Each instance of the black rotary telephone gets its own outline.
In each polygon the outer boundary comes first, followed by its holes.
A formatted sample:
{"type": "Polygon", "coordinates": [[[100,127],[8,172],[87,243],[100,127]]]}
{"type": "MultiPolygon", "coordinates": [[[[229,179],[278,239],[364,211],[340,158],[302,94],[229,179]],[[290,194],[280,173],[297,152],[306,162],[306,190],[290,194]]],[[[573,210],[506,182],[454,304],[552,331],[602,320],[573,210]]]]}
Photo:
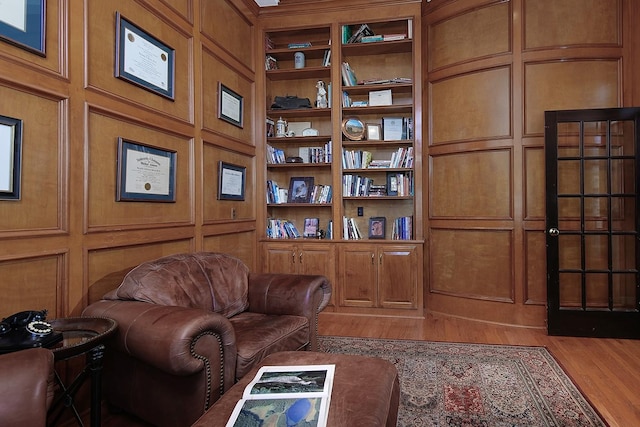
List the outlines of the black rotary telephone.
{"type": "Polygon", "coordinates": [[[23,311],[4,318],[0,323],[0,354],[7,353],[28,348],[41,347],[49,347],[59,342],[63,339],[62,333],[53,331],[51,324],[46,321],[47,310],[39,311],[23,311]]]}

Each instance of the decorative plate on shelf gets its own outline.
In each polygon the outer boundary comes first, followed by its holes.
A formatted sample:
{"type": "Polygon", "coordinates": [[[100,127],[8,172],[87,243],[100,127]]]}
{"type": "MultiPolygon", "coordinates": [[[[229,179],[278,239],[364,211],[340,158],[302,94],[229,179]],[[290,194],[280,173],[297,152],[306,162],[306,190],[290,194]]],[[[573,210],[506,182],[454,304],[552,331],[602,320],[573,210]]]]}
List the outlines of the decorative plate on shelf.
{"type": "Polygon", "coordinates": [[[365,127],[362,121],[357,118],[353,117],[351,118],[347,118],[343,120],[341,128],[342,128],[342,132],[348,139],[353,140],[363,140],[365,132],[365,127]]]}

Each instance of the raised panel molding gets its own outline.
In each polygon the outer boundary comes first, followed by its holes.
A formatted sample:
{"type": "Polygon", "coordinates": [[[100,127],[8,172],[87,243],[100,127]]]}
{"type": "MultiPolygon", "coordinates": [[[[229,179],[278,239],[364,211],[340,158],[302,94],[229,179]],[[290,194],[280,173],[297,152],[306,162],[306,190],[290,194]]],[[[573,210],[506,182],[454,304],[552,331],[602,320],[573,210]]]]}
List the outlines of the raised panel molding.
{"type": "Polygon", "coordinates": [[[432,82],[429,86],[431,105],[430,113],[432,134],[430,145],[437,145],[455,142],[495,138],[505,138],[511,136],[511,67],[505,66],[451,77],[440,81],[432,82]]]}
{"type": "Polygon", "coordinates": [[[523,0],[524,44],[524,49],[556,48],[570,46],[594,46],[601,45],[612,46],[621,44],[621,30],[622,26],[620,21],[622,5],[621,0],[523,0]],[[563,25],[549,25],[550,22],[561,22],[563,25]]]}
{"type": "Polygon", "coordinates": [[[66,99],[39,91],[29,91],[23,88],[17,89],[0,85],[0,115],[23,120],[21,176],[21,200],[0,202],[0,234],[9,237],[60,234],[68,231],[67,209],[68,205],[68,194],[66,154],[69,148],[66,134],[69,104],[66,99]]]}
{"type": "Polygon", "coordinates": [[[540,230],[526,230],[524,237],[525,248],[524,255],[525,275],[526,279],[524,297],[524,304],[541,305],[546,306],[546,234],[540,230]]]}
{"type": "Polygon", "coordinates": [[[85,217],[87,222],[86,226],[87,232],[112,231],[124,229],[174,227],[179,224],[184,225],[193,224],[193,185],[190,177],[193,176],[193,139],[174,135],[165,130],[146,127],[112,116],[108,116],[96,111],[90,111],[88,117],[87,165],[85,173],[85,191],[87,198],[85,217]],[[172,203],[157,203],[128,201],[116,201],[117,176],[116,167],[118,163],[117,152],[118,137],[163,149],[176,151],[176,201],[172,203]]]}
{"type": "Polygon", "coordinates": [[[474,230],[452,229],[432,229],[429,247],[430,255],[430,292],[439,293],[467,298],[514,303],[514,295],[512,245],[513,236],[510,230],[474,230]]]}
{"type": "Polygon", "coordinates": [[[524,177],[525,183],[524,188],[525,192],[524,205],[525,213],[524,218],[527,220],[545,220],[545,196],[546,192],[545,185],[545,170],[544,147],[524,147],[524,177]]]}
{"type": "Polygon", "coordinates": [[[192,68],[193,60],[193,36],[178,29],[162,15],[153,13],[136,2],[121,0],[115,0],[108,2],[98,2],[92,1],[86,3],[88,21],[86,25],[87,60],[86,65],[86,87],[126,101],[134,102],[142,109],[193,123],[194,119],[193,104],[192,68]],[[123,17],[175,50],[175,63],[174,82],[175,100],[170,100],[114,76],[115,51],[116,39],[115,28],[116,12],[120,12],[123,17]]]}
{"type": "Polygon", "coordinates": [[[444,67],[468,61],[505,53],[511,51],[511,2],[501,2],[476,9],[472,9],[456,16],[428,25],[428,37],[429,61],[428,66],[430,71],[444,67]]]}
{"type": "Polygon", "coordinates": [[[512,219],[512,185],[511,180],[512,170],[511,149],[507,149],[469,152],[435,156],[431,157],[430,210],[429,215],[430,219],[441,218],[512,219]]]}
{"type": "Polygon", "coordinates": [[[621,92],[622,59],[615,59],[571,60],[550,60],[546,62],[524,64],[524,134],[528,136],[535,135],[544,135],[544,111],[555,110],[622,107],[621,92]]]}

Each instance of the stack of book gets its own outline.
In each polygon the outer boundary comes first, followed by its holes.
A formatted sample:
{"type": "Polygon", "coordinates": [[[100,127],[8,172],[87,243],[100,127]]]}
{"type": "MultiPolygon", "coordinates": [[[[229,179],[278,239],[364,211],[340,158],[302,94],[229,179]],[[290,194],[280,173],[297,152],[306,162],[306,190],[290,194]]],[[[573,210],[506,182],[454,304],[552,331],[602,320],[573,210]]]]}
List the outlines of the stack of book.
{"type": "Polygon", "coordinates": [[[392,234],[391,238],[394,240],[412,240],[412,216],[406,216],[404,217],[400,217],[395,219],[392,226],[392,234]]]}
{"type": "Polygon", "coordinates": [[[266,160],[268,164],[279,164],[286,163],[286,156],[283,150],[279,149],[267,144],[267,158],[266,160]]]}
{"type": "Polygon", "coordinates": [[[369,195],[369,191],[370,187],[373,183],[373,179],[366,177],[358,175],[343,175],[343,195],[347,197],[365,197],[369,195]]]}
{"type": "Polygon", "coordinates": [[[268,220],[267,231],[267,237],[274,239],[288,239],[301,238],[301,235],[295,226],[290,220],[286,219],[275,219],[271,218],[268,220]]]}
{"type": "Polygon", "coordinates": [[[322,204],[325,203],[330,203],[332,199],[332,189],[331,185],[315,185],[312,191],[310,199],[310,203],[322,204]]]}
{"type": "Polygon", "coordinates": [[[343,149],[343,156],[342,163],[343,169],[363,169],[368,168],[372,160],[372,154],[370,151],[362,150],[351,150],[343,149]]]}
{"type": "Polygon", "coordinates": [[[355,218],[351,218],[349,217],[343,216],[343,238],[346,240],[361,240],[362,236],[356,222],[355,218]]]}
{"type": "Polygon", "coordinates": [[[276,204],[287,203],[288,197],[288,189],[279,187],[276,181],[271,180],[267,180],[267,204],[276,204]]]}

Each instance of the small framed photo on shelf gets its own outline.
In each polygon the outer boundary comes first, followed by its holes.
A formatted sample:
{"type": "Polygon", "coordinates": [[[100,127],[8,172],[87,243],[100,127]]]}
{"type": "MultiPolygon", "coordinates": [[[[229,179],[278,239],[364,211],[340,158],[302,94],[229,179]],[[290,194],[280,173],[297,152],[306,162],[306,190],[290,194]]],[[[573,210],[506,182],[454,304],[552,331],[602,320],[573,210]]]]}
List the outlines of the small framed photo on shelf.
{"type": "Polygon", "coordinates": [[[245,200],[246,167],[235,165],[221,161],[218,162],[218,191],[217,200],[245,200]]]}
{"type": "Polygon", "coordinates": [[[367,140],[381,140],[381,125],[379,124],[367,123],[366,126],[366,136],[367,140]]]}
{"type": "Polygon", "coordinates": [[[21,166],[22,128],[22,120],[0,116],[0,200],[20,200],[21,166]]]}
{"type": "Polygon", "coordinates": [[[243,128],[243,97],[220,82],[218,82],[218,118],[234,125],[240,128],[243,128]]]}
{"type": "Polygon", "coordinates": [[[116,16],[116,39],[115,76],[145,89],[174,101],[175,50],[154,37],[129,21],[117,11],[116,16]]]}
{"type": "Polygon", "coordinates": [[[20,1],[0,1],[2,8],[2,14],[0,14],[0,39],[41,56],[45,57],[45,32],[46,10],[45,0],[22,0],[20,1]]]}
{"type": "Polygon", "coordinates": [[[397,196],[398,194],[398,175],[395,173],[387,173],[387,196],[397,196]]]}
{"type": "Polygon", "coordinates": [[[290,177],[290,183],[288,193],[288,203],[309,203],[314,184],[314,177],[290,177]]]}
{"type": "Polygon", "coordinates": [[[118,141],[118,157],[117,188],[116,201],[122,201],[175,202],[176,166],[176,152],[126,140],[120,137],[118,141]]]}
{"type": "Polygon", "coordinates": [[[386,217],[371,217],[369,220],[369,239],[385,239],[386,217]]]}
{"type": "Polygon", "coordinates": [[[303,237],[312,238],[316,238],[318,234],[319,228],[319,218],[305,218],[304,222],[304,226],[303,237]]]}

